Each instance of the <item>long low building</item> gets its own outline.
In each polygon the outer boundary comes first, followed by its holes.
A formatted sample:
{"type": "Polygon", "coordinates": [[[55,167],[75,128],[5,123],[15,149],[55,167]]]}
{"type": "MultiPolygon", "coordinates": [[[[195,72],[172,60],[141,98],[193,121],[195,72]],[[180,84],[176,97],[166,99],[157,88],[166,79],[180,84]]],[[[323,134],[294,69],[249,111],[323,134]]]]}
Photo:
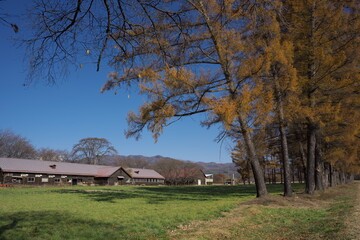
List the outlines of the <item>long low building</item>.
{"type": "Polygon", "coordinates": [[[156,185],[164,183],[164,177],[155,171],[150,169],[146,169],[126,168],[110,166],[82,164],[62,162],[55,162],[36,160],[9,158],[0,158],[0,184],[27,185],[110,185],[137,184],[156,185]]]}

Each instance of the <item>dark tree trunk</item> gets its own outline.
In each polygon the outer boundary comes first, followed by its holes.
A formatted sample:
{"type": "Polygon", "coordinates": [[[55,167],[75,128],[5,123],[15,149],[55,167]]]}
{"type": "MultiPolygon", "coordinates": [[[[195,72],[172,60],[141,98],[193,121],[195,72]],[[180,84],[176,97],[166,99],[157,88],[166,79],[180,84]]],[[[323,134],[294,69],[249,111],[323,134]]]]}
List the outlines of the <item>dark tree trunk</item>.
{"type": "Polygon", "coordinates": [[[325,189],[324,182],[324,165],[321,152],[321,143],[319,134],[317,134],[315,152],[315,189],[318,190],[323,190],[325,189]]]}
{"type": "Polygon", "coordinates": [[[330,187],[331,183],[331,172],[330,174],[331,167],[330,163],[326,162],[324,164],[324,175],[323,179],[324,181],[324,185],[325,189],[330,187]]]}
{"type": "MultiPolygon", "coordinates": [[[[307,67],[307,75],[309,86],[307,90],[308,97],[309,103],[309,107],[314,110],[316,105],[314,93],[316,89],[315,74],[315,63],[314,61],[315,57],[314,48],[315,24],[315,11],[316,3],[317,2],[313,1],[309,8],[309,16],[308,20],[309,25],[307,26],[309,30],[307,38],[308,51],[307,53],[308,55],[306,60],[308,64],[307,67]]],[[[316,138],[317,126],[312,119],[308,118],[307,129],[307,168],[306,189],[306,193],[310,194],[314,194],[315,188],[315,156],[316,138]]]]}
{"type": "Polygon", "coordinates": [[[302,144],[300,140],[299,141],[299,146],[301,157],[302,167],[302,171],[304,175],[304,178],[306,181],[307,177],[307,172],[306,163],[307,165],[306,155],[302,144]]]}
{"type": "Polygon", "coordinates": [[[304,168],[302,167],[298,167],[297,172],[298,170],[298,179],[299,183],[302,183],[303,181],[302,173],[304,168]]]}
{"type": "Polygon", "coordinates": [[[275,184],[276,184],[276,170],[274,167],[272,170],[272,182],[270,183],[275,184]]]}
{"type": "Polygon", "coordinates": [[[334,183],[334,171],[332,166],[329,162],[329,183],[330,187],[334,187],[335,186],[334,183]]]}
{"type": "Polygon", "coordinates": [[[238,119],[240,124],[242,133],[246,147],[248,156],[250,160],[251,165],[253,172],[256,187],[257,193],[257,197],[262,197],[268,195],[268,192],[266,186],[263,170],[260,164],[259,160],[256,155],[255,147],[250,135],[245,126],[246,126],[244,118],[240,115],[238,119]]]}
{"type": "Polygon", "coordinates": [[[291,181],[290,167],[289,163],[288,150],[288,146],[285,128],[282,123],[280,126],[281,143],[282,159],[283,164],[284,184],[284,196],[290,197],[292,196],[291,181]]]}
{"type": "Polygon", "coordinates": [[[280,90],[280,86],[279,79],[278,79],[276,67],[274,65],[273,69],[274,79],[275,94],[277,102],[277,110],[279,123],[279,127],[281,143],[281,153],[283,166],[284,182],[284,196],[290,197],[292,196],[291,181],[290,167],[289,162],[288,149],[288,145],[286,133],[285,122],[283,103],[283,98],[282,94],[280,90]]]}
{"type": "Polygon", "coordinates": [[[315,188],[315,158],[316,138],[316,128],[314,124],[312,123],[308,123],[308,134],[307,161],[306,188],[305,192],[308,194],[314,194],[315,188]]]}

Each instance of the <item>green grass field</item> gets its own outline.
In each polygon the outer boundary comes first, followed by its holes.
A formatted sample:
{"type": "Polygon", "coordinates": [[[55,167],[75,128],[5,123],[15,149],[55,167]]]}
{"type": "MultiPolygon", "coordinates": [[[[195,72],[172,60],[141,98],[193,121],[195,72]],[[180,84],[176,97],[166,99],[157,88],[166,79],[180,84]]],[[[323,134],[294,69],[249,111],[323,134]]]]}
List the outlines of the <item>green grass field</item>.
{"type": "MultiPolygon", "coordinates": [[[[255,191],[254,186],[201,186],[171,187],[167,186],[145,187],[120,186],[114,187],[78,187],[56,188],[16,188],[0,189],[0,240],[17,240],[32,239],[36,240],[49,239],[53,240],[64,239],[146,239],[171,239],[169,232],[176,229],[181,225],[185,225],[195,221],[204,221],[221,217],[224,212],[228,212],[241,202],[255,197],[255,191]]],[[[282,185],[270,185],[269,190],[275,195],[281,194],[282,185]]],[[[276,215],[276,213],[264,211],[264,214],[276,215]]],[[[301,189],[302,185],[295,185],[296,189],[301,189]]],[[[258,218],[252,221],[260,221],[258,218]]]]}

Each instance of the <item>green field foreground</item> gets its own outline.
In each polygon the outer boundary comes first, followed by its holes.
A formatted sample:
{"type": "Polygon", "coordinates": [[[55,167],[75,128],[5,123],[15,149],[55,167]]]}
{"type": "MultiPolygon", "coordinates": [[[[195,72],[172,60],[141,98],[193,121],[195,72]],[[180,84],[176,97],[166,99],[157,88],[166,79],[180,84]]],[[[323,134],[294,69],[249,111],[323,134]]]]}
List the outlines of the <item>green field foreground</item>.
{"type": "MultiPolygon", "coordinates": [[[[0,240],[19,240],[32,239],[36,240],[49,239],[53,240],[64,239],[181,239],[327,239],[346,239],[343,231],[344,227],[343,221],[351,209],[355,200],[355,195],[353,190],[357,187],[353,184],[315,196],[311,198],[302,194],[298,194],[293,198],[285,200],[280,196],[282,189],[282,185],[269,185],[269,189],[274,196],[264,199],[255,199],[255,189],[253,185],[239,186],[158,186],[154,187],[142,186],[91,187],[45,188],[6,188],[0,189],[0,240]]],[[[302,192],[303,185],[295,185],[296,192],[302,192]]]]}

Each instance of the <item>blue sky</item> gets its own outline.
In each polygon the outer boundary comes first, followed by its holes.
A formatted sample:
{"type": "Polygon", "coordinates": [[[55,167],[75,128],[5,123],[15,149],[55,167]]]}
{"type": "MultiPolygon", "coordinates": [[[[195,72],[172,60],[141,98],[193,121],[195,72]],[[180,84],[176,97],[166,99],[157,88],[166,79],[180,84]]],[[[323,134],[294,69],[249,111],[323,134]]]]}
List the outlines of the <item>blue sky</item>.
{"type": "MultiPolygon", "coordinates": [[[[108,139],[115,147],[121,155],[140,155],[149,156],[160,155],[185,160],[211,162],[231,162],[229,155],[229,143],[219,144],[214,141],[218,133],[216,127],[208,130],[199,126],[199,117],[188,118],[177,122],[166,129],[155,145],[150,132],[144,132],[142,137],[138,142],[133,139],[125,139],[124,132],[127,128],[126,115],[131,110],[136,111],[144,100],[134,93],[129,98],[127,93],[121,92],[117,95],[111,92],[100,94],[100,88],[105,83],[107,74],[112,70],[104,64],[100,72],[96,72],[96,66],[84,63],[82,68],[72,72],[64,79],[58,81],[56,85],[50,87],[44,82],[36,81],[29,86],[24,86],[27,68],[27,64],[24,60],[25,49],[15,47],[12,38],[22,34],[27,25],[24,21],[13,18],[9,18],[20,26],[20,33],[16,36],[9,27],[0,24],[0,129],[9,129],[27,138],[37,148],[47,147],[47,148],[71,150],[72,146],[82,138],[91,137],[100,137],[108,139]]],[[[0,12],[18,15],[23,11],[23,4],[27,1],[8,1],[0,2],[0,12]]]]}

